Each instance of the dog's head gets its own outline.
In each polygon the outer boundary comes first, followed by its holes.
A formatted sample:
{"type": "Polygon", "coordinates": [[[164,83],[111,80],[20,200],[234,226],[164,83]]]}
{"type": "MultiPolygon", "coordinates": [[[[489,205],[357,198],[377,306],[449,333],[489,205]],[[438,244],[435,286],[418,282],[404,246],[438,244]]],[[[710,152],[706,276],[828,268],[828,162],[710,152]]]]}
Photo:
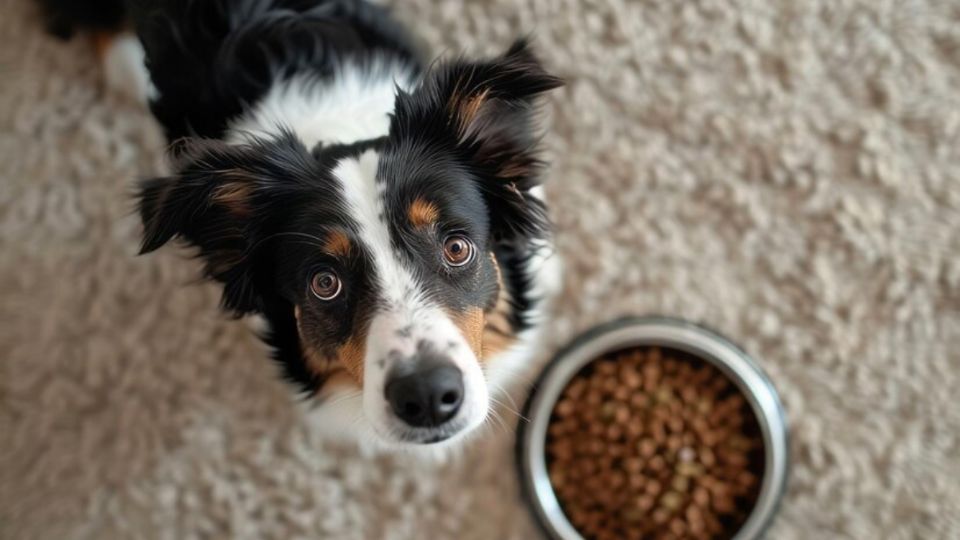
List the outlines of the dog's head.
{"type": "Polygon", "coordinates": [[[485,375],[489,362],[523,327],[523,279],[515,268],[531,245],[549,233],[543,203],[529,192],[539,183],[534,117],[536,96],[560,85],[520,41],[500,57],[481,62],[455,61],[435,65],[411,94],[399,91],[389,133],[382,139],[308,150],[293,133],[231,146],[220,141],[191,141],[183,148],[175,176],[146,181],[139,196],[144,227],[143,252],[153,251],[175,236],[198,248],[208,277],[223,284],[223,306],[235,314],[262,313],[271,325],[269,340],[290,377],[321,397],[349,400],[360,407],[355,416],[388,442],[431,443],[467,432],[484,422],[490,399],[485,375]]]}

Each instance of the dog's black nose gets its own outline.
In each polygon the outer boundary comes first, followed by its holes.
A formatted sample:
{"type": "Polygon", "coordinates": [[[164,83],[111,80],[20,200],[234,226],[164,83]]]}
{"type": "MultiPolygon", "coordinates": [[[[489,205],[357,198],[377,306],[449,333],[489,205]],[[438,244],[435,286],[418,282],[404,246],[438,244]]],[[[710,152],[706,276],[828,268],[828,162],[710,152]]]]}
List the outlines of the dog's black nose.
{"type": "Polygon", "coordinates": [[[422,361],[413,373],[397,374],[390,379],[385,388],[386,397],[397,416],[412,427],[428,427],[439,426],[454,416],[461,406],[464,392],[462,372],[448,361],[422,361]]]}

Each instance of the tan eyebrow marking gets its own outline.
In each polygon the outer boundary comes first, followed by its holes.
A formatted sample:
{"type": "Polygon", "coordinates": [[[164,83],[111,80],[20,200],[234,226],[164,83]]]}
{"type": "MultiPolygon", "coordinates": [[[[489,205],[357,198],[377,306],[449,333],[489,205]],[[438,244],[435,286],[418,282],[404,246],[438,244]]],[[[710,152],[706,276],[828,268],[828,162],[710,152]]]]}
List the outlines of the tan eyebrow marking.
{"type": "Polygon", "coordinates": [[[415,228],[420,228],[432,225],[439,219],[439,210],[436,205],[421,198],[417,198],[411,204],[408,209],[408,219],[415,228]]]}
{"type": "Polygon", "coordinates": [[[331,232],[326,236],[326,240],[323,248],[326,253],[339,257],[346,257],[352,252],[352,245],[348,236],[342,231],[337,230],[331,232]]]}

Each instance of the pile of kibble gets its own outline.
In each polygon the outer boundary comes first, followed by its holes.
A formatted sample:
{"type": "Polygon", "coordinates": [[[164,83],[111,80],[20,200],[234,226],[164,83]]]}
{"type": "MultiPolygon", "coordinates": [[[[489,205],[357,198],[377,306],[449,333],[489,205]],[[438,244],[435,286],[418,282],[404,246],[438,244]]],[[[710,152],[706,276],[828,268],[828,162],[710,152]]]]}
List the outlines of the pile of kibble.
{"type": "Polygon", "coordinates": [[[550,479],[566,516],[584,537],[599,540],[628,539],[731,538],[745,520],[755,502],[763,470],[762,443],[757,422],[743,396],[721,372],[709,364],[674,351],[640,347],[598,359],[573,378],[558,400],[548,429],[547,454],[550,479]]]}

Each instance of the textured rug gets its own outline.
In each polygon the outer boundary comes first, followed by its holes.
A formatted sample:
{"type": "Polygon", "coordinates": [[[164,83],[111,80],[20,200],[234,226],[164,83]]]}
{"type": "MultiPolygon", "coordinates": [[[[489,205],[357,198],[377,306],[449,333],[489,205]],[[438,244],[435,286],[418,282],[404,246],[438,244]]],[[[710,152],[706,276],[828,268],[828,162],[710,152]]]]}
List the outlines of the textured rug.
{"type": "MultiPolygon", "coordinates": [[[[792,480],[770,538],[960,538],[960,72],[960,5],[955,1],[866,0],[528,1],[402,1],[395,8],[439,53],[494,52],[518,34],[532,32],[547,63],[570,82],[550,100],[547,143],[553,164],[549,187],[561,256],[566,260],[565,293],[540,362],[579,331],[623,314],[667,314],[702,322],[731,337],[759,360],[780,390],[792,422],[792,480]]],[[[299,418],[288,391],[245,326],[218,314],[216,288],[195,283],[198,265],[176,250],[135,258],[139,229],[128,195],[132,179],[161,170],[163,141],[145,111],[105,92],[91,51],[81,43],[65,45],[44,37],[30,2],[3,0],[0,15],[0,537],[22,539],[197,538],[528,539],[538,535],[519,497],[512,467],[510,429],[498,429],[445,464],[418,467],[402,456],[359,456],[354,449],[326,443],[299,418]]]]}

